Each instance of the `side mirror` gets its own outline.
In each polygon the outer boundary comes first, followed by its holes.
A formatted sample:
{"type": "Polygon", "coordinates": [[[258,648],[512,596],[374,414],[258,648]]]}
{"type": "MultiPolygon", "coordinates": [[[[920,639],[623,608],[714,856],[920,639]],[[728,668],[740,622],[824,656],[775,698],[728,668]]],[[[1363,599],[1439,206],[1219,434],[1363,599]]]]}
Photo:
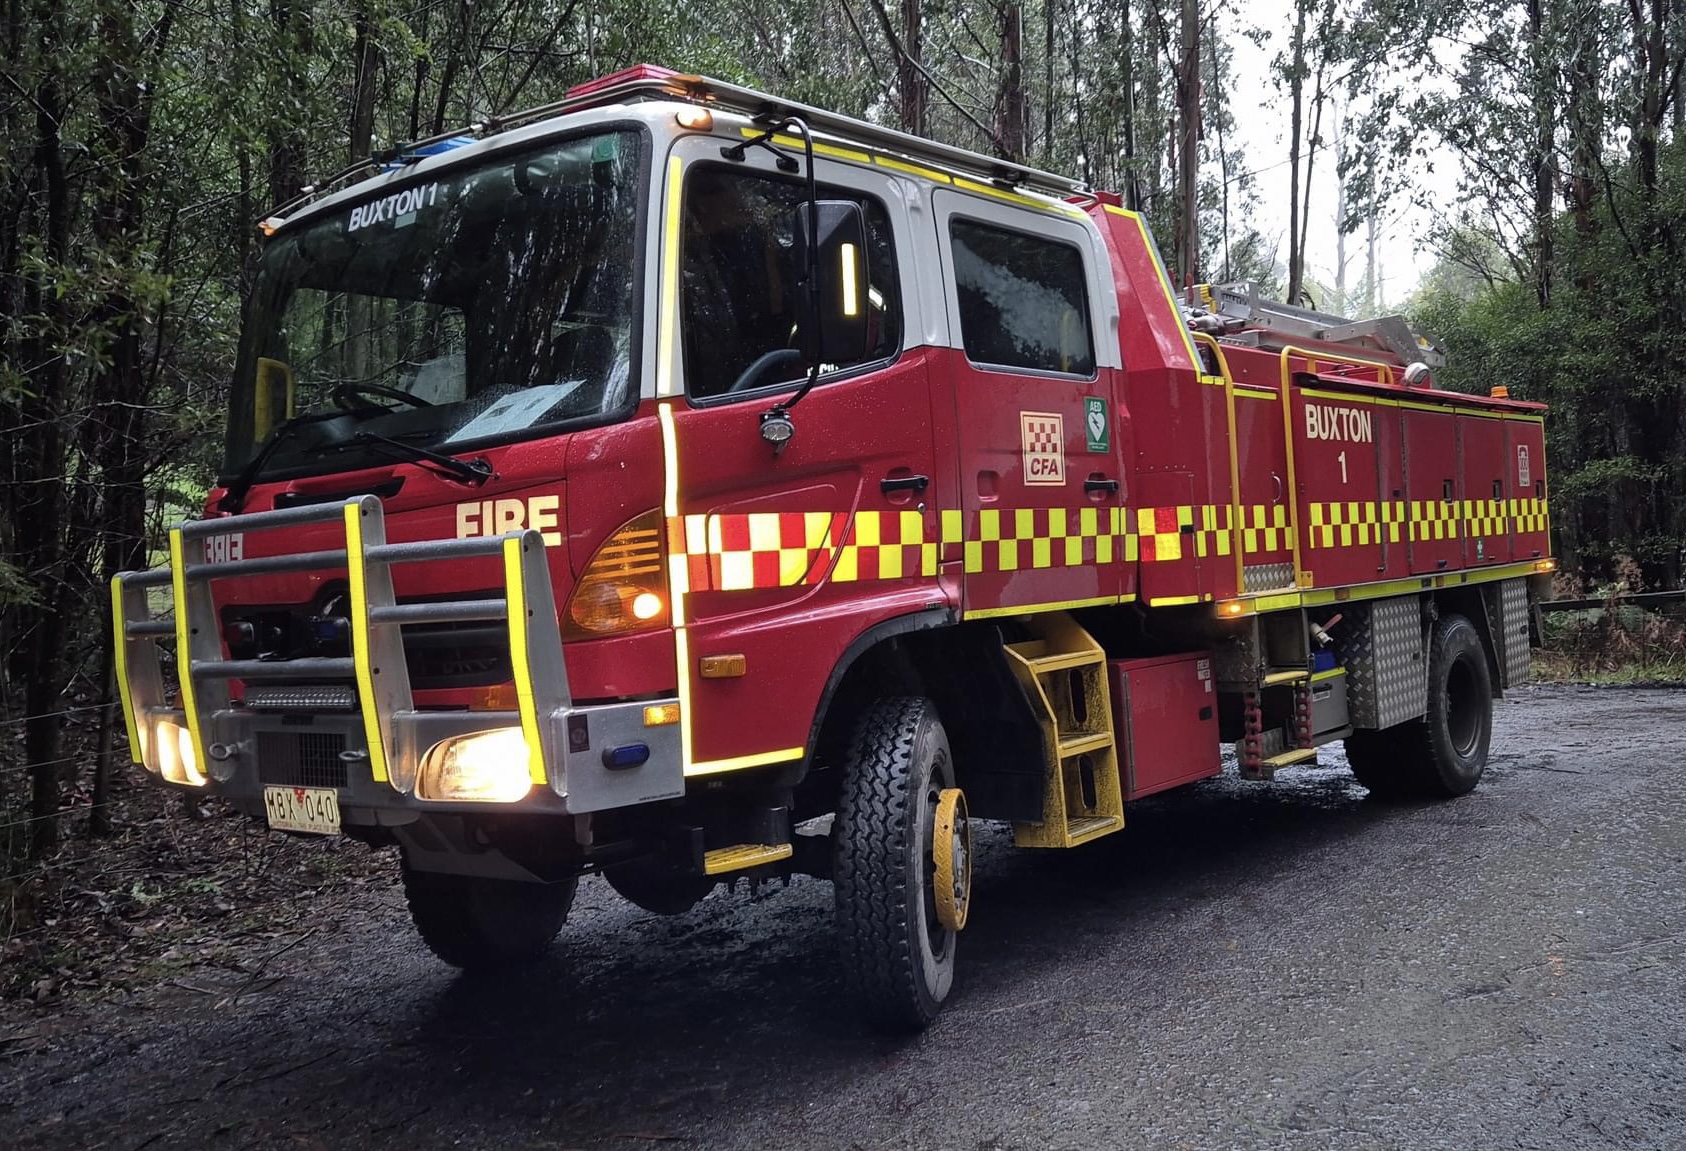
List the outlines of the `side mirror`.
{"type": "Polygon", "coordinates": [[[806,277],[810,250],[817,252],[817,277],[814,296],[818,309],[817,325],[810,325],[807,314],[802,317],[802,349],[810,364],[847,364],[861,359],[867,352],[868,327],[867,318],[868,280],[865,256],[866,238],[864,215],[858,203],[846,200],[820,200],[814,204],[816,228],[812,227],[808,203],[799,204],[795,210],[795,255],[798,277],[806,277]]]}

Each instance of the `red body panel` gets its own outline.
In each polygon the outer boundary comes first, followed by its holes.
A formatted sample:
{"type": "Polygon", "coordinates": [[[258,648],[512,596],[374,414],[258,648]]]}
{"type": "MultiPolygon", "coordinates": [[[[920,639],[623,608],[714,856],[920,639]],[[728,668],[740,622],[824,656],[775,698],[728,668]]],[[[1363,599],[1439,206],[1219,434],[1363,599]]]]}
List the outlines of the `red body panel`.
{"type": "Polygon", "coordinates": [[[1408,408],[1402,412],[1405,448],[1406,493],[1411,525],[1410,566],[1411,574],[1433,574],[1462,567],[1462,549],[1458,534],[1461,525],[1455,515],[1461,499],[1458,462],[1457,417],[1449,411],[1439,413],[1408,408]]]}
{"type": "Polygon", "coordinates": [[[686,607],[691,672],[692,762],[704,765],[805,748],[824,684],[846,647],[860,634],[883,620],[951,602],[937,584],[937,498],[953,495],[953,460],[940,469],[933,450],[932,370],[924,350],[912,351],[884,370],[814,389],[792,413],[799,431],[778,455],[759,433],[759,405],[674,406],[675,441],[691,588],[686,607]],[[703,657],[743,654],[748,671],[740,678],[705,679],[695,670],[703,657]],[[881,480],[917,475],[932,480],[925,492],[882,492],[881,480]]]}
{"type": "Polygon", "coordinates": [[[1217,701],[1209,652],[1111,662],[1107,663],[1116,731],[1120,732],[1121,766],[1125,773],[1125,799],[1131,799],[1218,774],[1221,770],[1218,732],[1217,701]]]}
{"type": "Polygon", "coordinates": [[[1464,565],[1471,567],[1496,562],[1508,562],[1513,558],[1507,507],[1512,494],[1503,420],[1461,413],[1458,417],[1458,430],[1465,530],[1462,537],[1464,565]]]}
{"type": "Polygon", "coordinates": [[[933,356],[933,371],[951,389],[960,467],[958,502],[961,514],[960,546],[966,607],[970,611],[1114,598],[1124,593],[1123,565],[1113,554],[1111,532],[1124,496],[1122,440],[1114,430],[1107,450],[1090,452],[1085,429],[1085,400],[1096,399],[1114,409],[1115,371],[1101,367],[1093,381],[1052,380],[1003,370],[977,368],[958,350],[945,350],[933,356]],[[1085,490],[1090,481],[1119,481],[1119,491],[1085,490]]]}

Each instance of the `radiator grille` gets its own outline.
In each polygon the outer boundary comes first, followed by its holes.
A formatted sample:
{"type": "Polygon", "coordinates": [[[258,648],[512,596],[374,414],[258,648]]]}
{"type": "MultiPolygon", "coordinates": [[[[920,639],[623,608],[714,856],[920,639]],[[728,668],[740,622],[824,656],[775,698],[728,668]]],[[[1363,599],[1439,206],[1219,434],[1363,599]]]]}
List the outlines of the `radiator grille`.
{"type": "Polygon", "coordinates": [[[345,788],[347,784],[347,763],[339,757],[345,746],[345,735],[337,732],[303,732],[259,731],[257,737],[259,779],[263,784],[298,787],[345,788]]]}

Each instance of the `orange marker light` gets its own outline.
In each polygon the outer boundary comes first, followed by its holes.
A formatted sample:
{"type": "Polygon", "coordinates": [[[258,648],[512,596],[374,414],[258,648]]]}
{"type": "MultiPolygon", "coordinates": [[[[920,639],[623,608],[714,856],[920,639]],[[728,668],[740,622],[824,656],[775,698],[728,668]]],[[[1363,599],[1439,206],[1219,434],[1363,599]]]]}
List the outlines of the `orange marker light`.
{"type": "Polygon", "coordinates": [[[643,720],[646,727],[663,726],[677,724],[680,718],[680,709],[677,703],[650,705],[643,708],[643,720]]]}
{"type": "Polygon", "coordinates": [[[711,131],[713,127],[713,119],[712,114],[707,108],[687,107],[678,111],[674,117],[680,127],[695,131],[706,132],[711,131]]]}
{"type": "Polygon", "coordinates": [[[743,677],[747,672],[747,660],[743,653],[728,654],[702,657],[699,666],[701,678],[734,678],[743,677]]]}

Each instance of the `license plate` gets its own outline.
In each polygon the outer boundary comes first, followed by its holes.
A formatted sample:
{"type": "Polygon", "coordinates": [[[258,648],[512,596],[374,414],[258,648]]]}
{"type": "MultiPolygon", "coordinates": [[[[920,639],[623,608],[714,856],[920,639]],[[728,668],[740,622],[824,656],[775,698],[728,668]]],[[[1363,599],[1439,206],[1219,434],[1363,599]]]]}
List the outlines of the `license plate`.
{"type": "Polygon", "coordinates": [[[268,826],[280,830],[328,835],[338,834],[341,829],[337,793],[334,789],[269,786],[263,791],[268,826]]]}

